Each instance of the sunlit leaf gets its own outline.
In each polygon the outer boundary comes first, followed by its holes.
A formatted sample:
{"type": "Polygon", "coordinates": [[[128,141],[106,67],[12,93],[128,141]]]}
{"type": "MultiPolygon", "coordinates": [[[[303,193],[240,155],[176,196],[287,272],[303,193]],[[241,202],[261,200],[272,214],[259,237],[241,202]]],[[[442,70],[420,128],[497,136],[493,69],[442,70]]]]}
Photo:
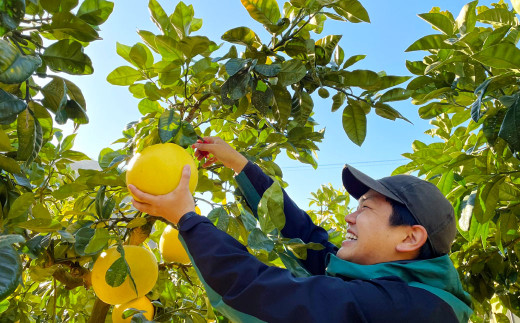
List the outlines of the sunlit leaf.
{"type": "Polygon", "coordinates": [[[51,25],[44,24],[41,31],[50,33],[57,39],[59,40],[72,38],[83,42],[90,42],[99,39],[98,33],[86,22],[69,12],[58,12],[53,15],[51,25]]]}
{"type": "Polygon", "coordinates": [[[127,86],[132,84],[136,81],[142,77],[142,74],[137,70],[129,66],[120,66],[111,72],[107,77],[107,81],[112,84],[115,85],[127,86]]]}
{"type": "Polygon", "coordinates": [[[359,1],[355,0],[342,0],[344,1],[339,1],[333,4],[333,9],[340,15],[344,17],[351,22],[355,23],[362,22],[371,22],[368,13],[359,1]]]}
{"type": "Polygon", "coordinates": [[[41,60],[39,56],[27,55],[23,55],[12,45],[7,40],[0,39],[0,57],[0,82],[8,84],[20,83],[28,79],[32,74],[41,64],[41,60]]]}
{"type": "Polygon", "coordinates": [[[221,38],[226,41],[233,43],[240,44],[248,47],[259,48],[262,44],[260,39],[256,33],[247,27],[238,27],[233,29],[229,30],[223,34],[221,38]]]}
{"type": "Polygon", "coordinates": [[[475,54],[471,57],[486,65],[496,68],[505,68],[516,69],[520,68],[520,50],[514,45],[509,43],[503,42],[486,48],[475,54]]]}
{"type": "Polygon", "coordinates": [[[476,15],[475,11],[478,1],[473,1],[466,4],[461,10],[456,20],[456,25],[461,34],[466,34],[471,32],[475,28],[476,20],[476,15]]]}
{"type": "Polygon", "coordinates": [[[270,30],[276,29],[276,25],[281,16],[278,4],[276,0],[241,0],[242,5],[244,6],[252,18],[261,23],[270,30]]]}
{"type": "Polygon", "coordinates": [[[405,50],[406,52],[420,50],[429,50],[446,49],[450,49],[454,46],[445,41],[450,37],[446,35],[436,34],[428,35],[423,37],[416,41],[405,50]]]}
{"type": "Polygon", "coordinates": [[[454,31],[455,26],[455,22],[451,20],[446,15],[439,13],[430,12],[417,15],[429,23],[434,27],[446,35],[452,36],[454,31]]]}
{"type": "Polygon", "coordinates": [[[365,112],[360,106],[356,105],[352,105],[348,104],[345,108],[342,115],[342,122],[344,130],[347,135],[351,141],[359,146],[361,146],[364,141],[366,136],[367,126],[367,121],[365,112]]]}
{"type": "Polygon", "coordinates": [[[99,25],[104,23],[108,18],[113,11],[114,3],[110,1],[102,0],[85,0],[78,9],[77,16],[88,23],[94,25],[99,25]]]}

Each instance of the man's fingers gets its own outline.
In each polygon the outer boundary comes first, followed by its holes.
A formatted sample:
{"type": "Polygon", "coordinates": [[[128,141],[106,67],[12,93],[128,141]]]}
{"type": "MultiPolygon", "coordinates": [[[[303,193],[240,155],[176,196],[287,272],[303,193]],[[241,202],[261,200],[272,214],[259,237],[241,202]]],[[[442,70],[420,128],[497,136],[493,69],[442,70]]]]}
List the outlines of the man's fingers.
{"type": "Polygon", "coordinates": [[[151,204],[155,198],[155,196],[151,194],[146,193],[140,190],[135,186],[131,184],[129,184],[128,187],[134,197],[142,203],[149,204],[151,204]]]}
{"type": "Polygon", "coordinates": [[[189,189],[189,183],[191,172],[191,167],[188,165],[184,165],[182,172],[181,178],[179,183],[178,188],[184,188],[189,189]]]}

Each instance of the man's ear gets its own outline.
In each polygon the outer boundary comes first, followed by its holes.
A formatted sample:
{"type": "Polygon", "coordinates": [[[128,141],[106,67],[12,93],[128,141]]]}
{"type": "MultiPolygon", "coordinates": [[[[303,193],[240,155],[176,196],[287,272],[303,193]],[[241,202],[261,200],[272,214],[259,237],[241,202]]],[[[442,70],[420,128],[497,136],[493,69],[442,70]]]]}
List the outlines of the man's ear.
{"type": "Polygon", "coordinates": [[[407,228],[405,238],[396,247],[396,251],[401,252],[412,252],[419,251],[422,246],[426,243],[428,236],[426,229],[421,225],[414,225],[407,228]]]}

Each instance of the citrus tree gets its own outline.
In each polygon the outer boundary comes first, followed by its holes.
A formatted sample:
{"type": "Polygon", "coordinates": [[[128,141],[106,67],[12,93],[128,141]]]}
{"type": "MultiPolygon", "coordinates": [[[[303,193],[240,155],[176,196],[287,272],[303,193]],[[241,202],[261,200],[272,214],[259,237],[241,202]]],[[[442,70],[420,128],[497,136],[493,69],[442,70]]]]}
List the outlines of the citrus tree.
{"type": "MultiPolygon", "coordinates": [[[[369,22],[369,15],[358,0],[293,0],[280,5],[274,0],[241,0],[246,10],[270,35],[264,41],[249,27],[233,28],[222,35],[223,46],[197,33],[203,21],[194,17],[194,8],[180,1],[172,14],[167,14],[156,0],[148,1],[151,17],[159,29],[154,31],[138,30],[143,42],[129,45],[117,44],[117,53],[130,64],[116,68],[106,78],[111,84],[128,87],[130,94],[139,99],[140,120],[130,123],[123,132],[120,149],[103,148],[98,157],[99,169],[71,169],[71,163],[88,157],[73,150],[74,134],[65,138],[54,126],[50,111],[59,125],[70,119],[77,124],[86,123],[85,101],[79,89],[67,80],[46,71],[86,74],[93,72],[91,63],[82,49],[98,37],[98,27],[111,13],[112,3],[100,0],[85,0],[76,11],[78,1],[31,0],[0,2],[7,15],[1,15],[2,44],[10,53],[17,69],[10,69],[11,63],[2,65],[1,108],[9,112],[2,123],[2,185],[0,315],[1,320],[26,322],[43,321],[99,322],[104,320],[111,307],[97,299],[90,285],[90,274],[96,259],[105,259],[108,247],[115,246],[117,259],[105,272],[106,289],[115,288],[130,278],[135,287],[141,275],[128,270],[134,260],[122,247],[127,244],[150,246],[159,262],[157,283],[147,296],[155,303],[155,321],[187,321],[226,320],[214,312],[193,268],[183,263],[165,261],[155,247],[167,225],[132,208],[125,181],[125,165],[132,155],[153,144],[170,141],[188,149],[199,137],[218,134],[277,180],[261,199],[257,220],[236,189],[232,171],[217,165],[204,169],[199,166],[196,198],[198,205],[210,210],[208,216],[216,225],[246,245],[262,262],[290,269],[297,276],[307,275],[297,261],[306,256],[306,249],[320,246],[282,237],[279,233],[284,223],[281,203],[282,172],[274,161],[279,153],[286,152],[290,158],[318,167],[314,156],[325,133],[312,118],[315,99],[332,97],[332,111],[339,111],[347,137],[360,146],[364,140],[369,112],[393,120],[404,117],[387,103],[408,98],[411,92],[396,87],[410,78],[352,68],[364,55],[346,53],[340,45],[341,35],[321,35],[328,19],[355,23],[369,22]],[[8,78],[22,70],[24,77],[8,78]]],[[[313,197],[320,208],[310,215],[329,229],[341,228],[343,218],[334,216],[334,211],[346,212],[347,195],[330,187],[322,187],[313,197]],[[336,201],[325,207],[325,196],[336,201]]],[[[120,310],[126,306],[117,306],[117,311],[138,321],[148,320],[139,310],[120,310]]],[[[331,240],[337,242],[339,236],[331,235],[331,240]]]]}
{"type": "Polygon", "coordinates": [[[417,140],[413,144],[413,152],[404,154],[411,161],[406,165],[399,167],[394,173],[416,172],[436,184],[454,205],[458,221],[458,234],[451,257],[459,271],[466,289],[472,296],[475,309],[474,321],[488,322],[493,314],[498,321],[509,321],[505,314],[507,309],[520,316],[520,286],[518,278],[520,254],[520,233],[519,229],[520,209],[520,112],[519,85],[520,51],[517,47],[520,27],[516,13],[520,12],[520,3],[513,1],[514,9],[510,9],[507,4],[501,1],[490,6],[479,6],[477,0],[464,5],[456,19],[450,12],[436,8],[419,16],[431,25],[435,31],[411,44],[407,51],[421,50],[429,52],[421,61],[406,61],[409,71],[415,75],[406,88],[412,92],[412,103],[420,106],[418,111],[422,118],[431,120],[432,128],[427,133],[438,139],[435,143],[427,144],[417,140]]]}

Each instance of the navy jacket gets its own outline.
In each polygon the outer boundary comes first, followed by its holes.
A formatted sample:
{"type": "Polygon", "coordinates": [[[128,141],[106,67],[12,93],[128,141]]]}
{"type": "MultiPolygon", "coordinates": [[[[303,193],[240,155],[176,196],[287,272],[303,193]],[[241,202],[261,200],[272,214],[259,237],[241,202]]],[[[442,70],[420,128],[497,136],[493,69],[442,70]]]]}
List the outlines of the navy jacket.
{"type": "MultiPolygon", "coordinates": [[[[309,277],[294,277],[288,270],[265,265],[248,252],[246,247],[229,235],[216,228],[207,218],[191,212],[181,218],[179,225],[181,239],[214,307],[234,322],[443,322],[466,322],[471,314],[469,295],[463,291],[457,272],[448,256],[426,260],[394,262],[371,265],[358,265],[335,257],[337,248],[328,241],[327,231],[313,224],[309,216],[297,206],[284,192],[284,210],[286,217],[286,225],[282,231],[284,237],[301,239],[305,242],[319,242],[326,247],[320,251],[308,250],[307,260],[300,262],[313,275],[309,277]]],[[[250,161],[236,179],[250,206],[255,213],[262,193],[274,182],[250,161]]]]}

